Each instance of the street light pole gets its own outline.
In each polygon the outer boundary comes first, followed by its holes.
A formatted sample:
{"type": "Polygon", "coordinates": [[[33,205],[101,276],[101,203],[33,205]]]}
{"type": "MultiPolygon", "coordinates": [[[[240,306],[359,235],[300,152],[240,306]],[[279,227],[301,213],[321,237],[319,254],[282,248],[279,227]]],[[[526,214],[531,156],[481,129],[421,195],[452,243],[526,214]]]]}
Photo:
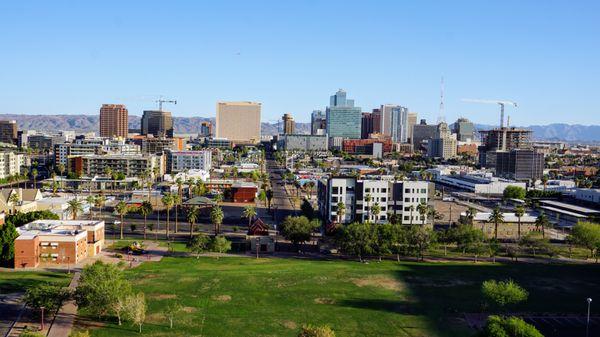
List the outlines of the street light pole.
{"type": "Polygon", "coordinates": [[[41,331],[45,330],[44,329],[44,311],[45,307],[43,306],[40,307],[41,311],[41,331]]]}
{"type": "Polygon", "coordinates": [[[589,337],[589,332],[590,314],[590,310],[592,299],[593,298],[587,298],[587,305],[588,303],[587,312],[586,329],[586,337],[589,337]]]}

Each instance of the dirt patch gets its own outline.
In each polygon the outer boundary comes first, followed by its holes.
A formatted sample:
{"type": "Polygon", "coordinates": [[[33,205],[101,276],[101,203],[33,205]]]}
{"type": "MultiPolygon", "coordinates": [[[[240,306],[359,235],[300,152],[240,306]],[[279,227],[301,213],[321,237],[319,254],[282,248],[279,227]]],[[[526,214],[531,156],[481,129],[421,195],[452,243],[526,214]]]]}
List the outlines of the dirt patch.
{"type": "Polygon", "coordinates": [[[150,297],[161,300],[169,299],[173,299],[177,298],[177,295],[173,294],[155,294],[150,297]]]}
{"type": "Polygon", "coordinates": [[[231,301],[232,297],[229,295],[220,295],[218,296],[213,296],[213,300],[215,300],[221,302],[227,302],[231,301]]]}
{"type": "Polygon", "coordinates": [[[335,304],[335,300],[330,298],[315,298],[314,301],[315,303],[320,304],[335,304]]]}
{"type": "Polygon", "coordinates": [[[183,311],[187,313],[193,313],[197,311],[197,308],[193,307],[185,306],[187,307],[183,307],[182,310],[183,311]]]}
{"type": "Polygon", "coordinates": [[[382,275],[374,275],[376,276],[371,276],[364,278],[357,279],[353,279],[352,282],[359,287],[376,287],[383,288],[388,290],[399,291],[403,290],[404,288],[403,284],[399,281],[392,278],[388,276],[382,275]]]}
{"type": "Polygon", "coordinates": [[[280,323],[285,327],[292,330],[296,330],[298,326],[297,325],[295,322],[287,320],[283,321],[280,323]]]}
{"type": "Polygon", "coordinates": [[[163,321],[165,318],[164,319],[164,314],[160,313],[153,313],[155,314],[150,314],[146,316],[146,322],[158,323],[163,321]]]}

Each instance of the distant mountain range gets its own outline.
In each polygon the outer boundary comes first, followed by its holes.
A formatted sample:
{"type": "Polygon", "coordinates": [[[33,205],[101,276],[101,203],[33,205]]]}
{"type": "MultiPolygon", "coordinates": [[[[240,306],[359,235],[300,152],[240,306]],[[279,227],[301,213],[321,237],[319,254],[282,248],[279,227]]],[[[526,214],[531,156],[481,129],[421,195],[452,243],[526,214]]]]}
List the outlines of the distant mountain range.
{"type": "MultiPolygon", "coordinates": [[[[49,132],[60,130],[73,130],[77,132],[98,132],[99,119],[97,115],[44,115],[0,114],[0,120],[16,120],[18,124],[19,129],[44,131],[49,132]]],[[[560,124],[541,125],[534,125],[526,127],[533,131],[534,138],[540,140],[556,140],[574,142],[600,142],[600,125],[578,125],[560,124]]],[[[174,126],[176,134],[197,134],[199,131],[200,123],[204,121],[214,121],[214,118],[192,117],[174,117],[174,126]]],[[[274,135],[278,133],[279,124],[262,123],[262,131],[263,135],[274,135]]],[[[129,129],[140,129],[140,116],[129,116],[129,129]]],[[[310,123],[296,123],[296,133],[310,133],[310,123]]],[[[476,130],[484,130],[494,127],[490,125],[475,124],[476,130]]]]}

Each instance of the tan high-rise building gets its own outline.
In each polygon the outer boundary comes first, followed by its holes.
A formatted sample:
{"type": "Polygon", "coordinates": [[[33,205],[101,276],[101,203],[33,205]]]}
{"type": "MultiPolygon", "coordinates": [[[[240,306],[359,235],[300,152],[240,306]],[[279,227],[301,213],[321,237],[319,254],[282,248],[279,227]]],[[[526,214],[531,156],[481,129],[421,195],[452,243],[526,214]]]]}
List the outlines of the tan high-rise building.
{"type": "Polygon", "coordinates": [[[283,122],[283,133],[286,134],[294,134],[295,132],[295,125],[294,118],[289,113],[285,113],[282,118],[283,122]]]}
{"type": "Polygon", "coordinates": [[[216,125],[216,138],[226,138],[235,143],[249,143],[254,144],[259,142],[261,137],[261,103],[251,102],[217,102],[216,125]]]}
{"type": "Polygon", "coordinates": [[[412,144],[413,136],[413,131],[414,127],[417,123],[417,113],[415,112],[409,112],[407,116],[407,141],[412,144]]]}
{"type": "Polygon", "coordinates": [[[100,137],[116,137],[127,138],[128,134],[128,111],[124,104],[103,104],[100,110],[100,137]]]}

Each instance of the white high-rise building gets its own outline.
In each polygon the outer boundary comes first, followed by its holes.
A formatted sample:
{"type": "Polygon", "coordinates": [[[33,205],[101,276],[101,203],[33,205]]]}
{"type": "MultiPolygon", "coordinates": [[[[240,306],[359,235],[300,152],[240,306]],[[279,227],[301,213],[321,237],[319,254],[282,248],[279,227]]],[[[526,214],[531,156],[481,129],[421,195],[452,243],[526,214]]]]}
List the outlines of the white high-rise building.
{"type": "Polygon", "coordinates": [[[408,127],[408,108],[398,105],[386,104],[380,106],[381,118],[381,133],[392,138],[392,142],[400,142],[404,143],[407,142],[409,136],[408,127]]]}

